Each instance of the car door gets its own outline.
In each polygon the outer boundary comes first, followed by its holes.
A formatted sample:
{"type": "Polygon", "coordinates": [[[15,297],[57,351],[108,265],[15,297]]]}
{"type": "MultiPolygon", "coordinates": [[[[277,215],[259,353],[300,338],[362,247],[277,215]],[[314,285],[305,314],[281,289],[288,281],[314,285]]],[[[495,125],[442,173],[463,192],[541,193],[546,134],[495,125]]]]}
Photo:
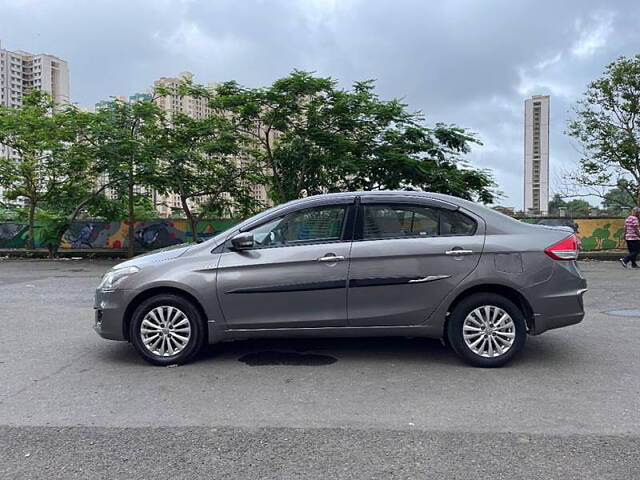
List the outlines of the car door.
{"type": "Polygon", "coordinates": [[[250,250],[234,251],[229,249],[222,253],[217,272],[217,291],[227,328],[238,329],[322,327],[338,327],[347,325],[346,296],[346,285],[354,215],[352,197],[337,203],[304,208],[268,219],[247,231],[253,234],[255,245],[250,250]]]}
{"type": "Polygon", "coordinates": [[[484,244],[484,222],[470,212],[462,212],[458,207],[448,203],[421,197],[390,197],[386,199],[378,195],[362,198],[359,208],[354,241],[351,252],[348,297],[349,326],[393,326],[422,324],[449,292],[474,270],[478,263],[484,244]]]}

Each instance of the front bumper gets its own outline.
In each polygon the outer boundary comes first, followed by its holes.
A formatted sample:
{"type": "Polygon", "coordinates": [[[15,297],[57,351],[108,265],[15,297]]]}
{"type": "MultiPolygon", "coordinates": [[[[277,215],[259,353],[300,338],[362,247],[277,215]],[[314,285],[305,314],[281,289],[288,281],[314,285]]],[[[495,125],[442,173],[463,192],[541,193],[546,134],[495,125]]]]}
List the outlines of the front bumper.
{"type": "Polygon", "coordinates": [[[109,292],[97,290],[95,295],[93,328],[103,338],[114,340],[127,340],[124,323],[126,308],[133,296],[134,292],[130,290],[116,290],[109,292]]]}

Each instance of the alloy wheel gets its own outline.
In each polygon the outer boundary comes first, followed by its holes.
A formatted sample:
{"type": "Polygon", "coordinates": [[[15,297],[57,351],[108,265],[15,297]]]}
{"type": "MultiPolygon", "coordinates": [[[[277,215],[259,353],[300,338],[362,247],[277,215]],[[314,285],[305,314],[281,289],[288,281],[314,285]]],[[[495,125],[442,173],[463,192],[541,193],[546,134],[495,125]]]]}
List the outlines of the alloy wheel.
{"type": "Polygon", "coordinates": [[[489,358],[493,358],[503,356],[513,346],[516,335],[515,323],[509,314],[503,309],[493,305],[485,305],[476,308],[467,315],[463,324],[463,336],[466,346],[474,353],[482,357],[489,358]]]}
{"type": "Polygon", "coordinates": [[[191,337],[191,322],[185,313],[181,310],[173,306],[158,306],[149,311],[142,320],[140,328],[140,337],[145,348],[153,354],[158,356],[165,357],[173,356],[179,354],[188,344],[191,337]]]}

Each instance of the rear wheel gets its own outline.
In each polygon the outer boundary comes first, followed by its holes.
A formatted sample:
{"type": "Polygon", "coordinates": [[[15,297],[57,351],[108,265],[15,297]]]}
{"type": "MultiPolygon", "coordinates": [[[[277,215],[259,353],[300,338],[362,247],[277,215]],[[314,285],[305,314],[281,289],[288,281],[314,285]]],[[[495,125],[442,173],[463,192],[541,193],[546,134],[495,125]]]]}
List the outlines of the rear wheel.
{"type": "Polygon", "coordinates": [[[469,364],[480,367],[500,367],[510,361],[524,346],[526,338],[526,326],[522,312],[515,304],[505,297],[491,293],[475,293],[458,303],[451,313],[447,329],[447,334],[450,344],[455,352],[469,364]]]}
{"type": "Polygon", "coordinates": [[[191,302],[180,296],[168,294],[162,294],[150,298],[142,302],[135,311],[132,318],[130,329],[130,340],[140,355],[149,362],[156,365],[182,364],[192,358],[201,348],[204,341],[204,323],[198,310],[191,302]]]}

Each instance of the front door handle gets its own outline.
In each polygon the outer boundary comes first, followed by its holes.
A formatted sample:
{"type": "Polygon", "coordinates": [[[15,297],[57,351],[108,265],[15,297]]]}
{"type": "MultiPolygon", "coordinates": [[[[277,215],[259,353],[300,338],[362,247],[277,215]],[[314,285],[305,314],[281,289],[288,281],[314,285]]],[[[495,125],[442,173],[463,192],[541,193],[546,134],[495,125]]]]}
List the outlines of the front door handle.
{"type": "Polygon", "coordinates": [[[447,255],[454,256],[469,255],[473,254],[473,250],[457,249],[454,249],[445,251],[446,256],[447,255]]]}
{"type": "Polygon", "coordinates": [[[339,256],[332,254],[326,254],[326,255],[317,259],[317,261],[322,262],[327,262],[331,263],[335,262],[344,261],[345,257],[343,256],[339,256]]]}

